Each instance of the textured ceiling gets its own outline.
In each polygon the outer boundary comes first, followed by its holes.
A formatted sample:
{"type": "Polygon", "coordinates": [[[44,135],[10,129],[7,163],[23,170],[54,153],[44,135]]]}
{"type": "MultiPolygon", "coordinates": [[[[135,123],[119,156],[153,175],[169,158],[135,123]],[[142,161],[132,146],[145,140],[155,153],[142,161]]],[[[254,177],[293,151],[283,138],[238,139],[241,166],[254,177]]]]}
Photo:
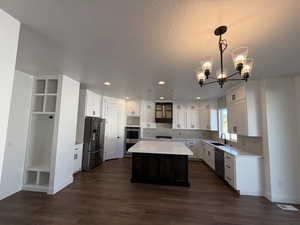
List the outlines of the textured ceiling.
{"type": "Polygon", "coordinates": [[[18,57],[18,67],[26,72],[49,73],[49,71],[64,73],[73,76],[89,87],[103,94],[119,97],[145,98],[154,99],[160,96],[179,100],[193,99],[197,96],[208,98],[222,94],[223,90],[219,88],[210,88],[200,89],[195,80],[195,72],[202,57],[209,55],[214,57],[215,69],[219,68],[219,61],[217,49],[217,38],[212,34],[216,26],[223,25],[228,25],[228,32],[225,36],[229,44],[225,57],[225,66],[228,72],[232,72],[231,50],[241,46],[249,46],[249,54],[255,61],[254,78],[272,75],[288,75],[297,73],[300,55],[300,46],[298,41],[300,36],[299,16],[300,6],[299,2],[295,0],[253,0],[249,1],[231,0],[79,0],[0,0],[0,7],[21,21],[24,25],[21,34],[20,51],[18,57]],[[157,80],[167,80],[167,85],[161,88],[156,85],[157,80]],[[111,81],[112,87],[103,86],[103,81],[111,81]],[[37,43],[44,43],[48,48],[40,47],[37,43]],[[33,39],[34,34],[38,34],[40,38],[33,39]]]}

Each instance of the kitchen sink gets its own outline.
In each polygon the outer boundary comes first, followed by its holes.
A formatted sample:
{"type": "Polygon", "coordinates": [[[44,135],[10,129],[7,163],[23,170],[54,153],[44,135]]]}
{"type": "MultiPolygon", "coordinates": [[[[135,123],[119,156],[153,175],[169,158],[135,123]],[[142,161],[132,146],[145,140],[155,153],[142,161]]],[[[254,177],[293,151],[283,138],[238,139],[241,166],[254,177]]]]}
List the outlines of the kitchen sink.
{"type": "Polygon", "coordinates": [[[225,145],[220,143],[214,142],[212,142],[210,143],[216,146],[225,146],[225,145]]]}

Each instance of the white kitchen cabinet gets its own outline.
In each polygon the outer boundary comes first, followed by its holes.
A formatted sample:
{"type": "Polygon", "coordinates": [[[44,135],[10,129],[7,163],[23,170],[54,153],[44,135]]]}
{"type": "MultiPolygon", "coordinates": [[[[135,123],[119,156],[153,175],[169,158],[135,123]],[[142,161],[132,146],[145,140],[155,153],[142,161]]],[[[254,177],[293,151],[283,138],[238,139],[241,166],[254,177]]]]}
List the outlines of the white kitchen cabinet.
{"type": "Polygon", "coordinates": [[[85,117],[89,116],[92,117],[101,117],[101,106],[102,96],[99,95],[89,90],[85,89],[81,89],[80,92],[79,100],[78,113],[77,127],[76,138],[76,143],[83,143],[84,127],[85,121],[85,117]]]}
{"type": "Polygon", "coordinates": [[[82,160],[83,148],[83,144],[76,144],[74,148],[74,168],[73,172],[76,173],[81,171],[82,169],[82,160]]]}
{"type": "Polygon", "coordinates": [[[261,136],[260,102],[259,93],[259,86],[257,82],[253,81],[249,81],[247,84],[233,88],[228,91],[226,95],[227,106],[228,110],[228,129],[229,133],[234,133],[245,136],[261,136]]]}
{"type": "Polygon", "coordinates": [[[187,129],[187,108],[185,104],[181,103],[174,103],[173,106],[173,129],[187,129]]]}
{"type": "Polygon", "coordinates": [[[86,116],[96,117],[100,117],[101,103],[101,96],[89,90],[80,90],[80,95],[83,95],[85,99],[85,106],[86,116]]]}
{"type": "Polygon", "coordinates": [[[199,128],[202,130],[218,131],[218,108],[217,101],[212,101],[214,100],[206,102],[200,104],[199,109],[200,119],[199,124],[199,128]]]}
{"type": "Polygon", "coordinates": [[[188,104],[187,109],[187,128],[190,129],[200,129],[200,117],[199,108],[199,104],[188,104]]]}
{"type": "Polygon", "coordinates": [[[182,103],[178,102],[173,104],[173,129],[199,129],[200,127],[200,122],[199,105],[195,103],[182,103]]]}
{"type": "Polygon", "coordinates": [[[263,158],[254,156],[235,156],[228,153],[224,153],[225,175],[225,179],[229,185],[238,191],[242,195],[262,196],[264,193],[264,179],[263,158]]]}
{"type": "Polygon", "coordinates": [[[204,142],[202,142],[201,157],[202,160],[210,167],[214,170],[215,170],[215,148],[212,146],[204,142]]]}
{"type": "Polygon", "coordinates": [[[129,100],[131,101],[126,101],[126,112],[127,116],[138,117],[140,116],[140,102],[138,101],[129,100]]]}
{"type": "Polygon", "coordinates": [[[215,170],[215,147],[211,146],[212,145],[208,145],[206,146],[207,152],[207,163],[211,168],[211,169],[215,170]]]}
{"type": "Polygon", "coordinates": [[[151,101],[142,101],[141,106],[141,122],[142,128],[156,128],[155,115],[155,102],[151,101]]]}
{"type": "Polygon", "coordinates": [[[193,152],[193,155],[188,157],[191,159],[195,159],[199,160],[200,158],[202,147],[201,149],[202,145],[201,146],[202,142],[201,143],[200,139],[188,139],[190,140],[185,140],[184,143],[186,146],[187,147],[193,152]]]}

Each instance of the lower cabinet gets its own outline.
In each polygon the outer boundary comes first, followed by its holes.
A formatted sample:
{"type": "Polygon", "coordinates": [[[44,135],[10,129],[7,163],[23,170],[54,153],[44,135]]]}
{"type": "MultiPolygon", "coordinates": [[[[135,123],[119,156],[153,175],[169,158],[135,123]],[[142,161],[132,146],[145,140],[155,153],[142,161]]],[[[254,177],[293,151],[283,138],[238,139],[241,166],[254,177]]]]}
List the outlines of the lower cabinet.
{"type": "Polygon", "coordinates": [[[233,187],[235,187],[235,158],[231,155],[227,153],[225,153],[224,156],[225,175],[225,179],[229,185],[230,184],[233,187]]]}
{"type": "Polygon", "coordinates": [[[201,141],[201,146],[200,157],[210,168],[214,170],[219,177],[223,179],[232,187],[242,195],[259,196],[263,196],[264,192],[264,170],[263,157],[259,156],[251,155],[236,155],[230,154],[209,144],[205,142],[201,141]],[[224,160],[223,163],[219,160],[224,160]]]}
{"type": "Polygon", "coordinates": [[[82,169],[82,156],[83,148],[83,144],[77,144],[76,146],[75,144],[74,153],[74,162],[73,173],[76,173],[81,171],[82,169]]]}

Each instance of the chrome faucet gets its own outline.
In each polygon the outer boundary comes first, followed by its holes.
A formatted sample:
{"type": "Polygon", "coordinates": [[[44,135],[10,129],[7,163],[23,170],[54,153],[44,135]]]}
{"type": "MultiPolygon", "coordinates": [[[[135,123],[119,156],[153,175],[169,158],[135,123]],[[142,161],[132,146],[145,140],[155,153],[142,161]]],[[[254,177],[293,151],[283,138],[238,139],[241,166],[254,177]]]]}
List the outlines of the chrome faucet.
{"type": "Polygon", "coordinates": [[[225,133],[221,133],[221,137],[219,138],[223,139],[224,145],[227,145],[226,134],[225,133]]]}

